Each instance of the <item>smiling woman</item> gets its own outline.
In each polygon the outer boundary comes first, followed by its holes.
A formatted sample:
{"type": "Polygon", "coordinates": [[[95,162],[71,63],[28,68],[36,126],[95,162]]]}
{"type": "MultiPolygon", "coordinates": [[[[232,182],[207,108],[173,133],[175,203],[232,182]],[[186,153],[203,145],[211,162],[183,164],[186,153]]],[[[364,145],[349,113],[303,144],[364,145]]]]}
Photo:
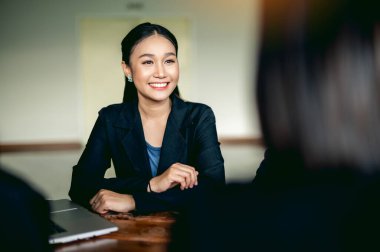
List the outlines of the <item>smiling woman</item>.
{"type": "MultiPolygon", "coordinates": [[[[165,101],[168,96],[176,89],[179,77],[179,67],[177,57],[177,50],[173,44],[167,39],[161,35],[155,34],[138,43],[133,50],[128,63],[123,60],[122,65],[125,74],[130,82],[134,82],[140,100],[144,99],[143,104],[151,100],[154,102],[165,101]]],[[[176,92],[178,96],[178,88],[176,92]]]]}
{"type": "Polygon", "coordinates": [[[214,112],[207,105],[182,101],[177,86],[179,78],[178,45],[175,36],[167,29],[157,24],[143,23],[132,29],[122,41],[122,67],[126,80],[123,103],[111,105],[101,110],[84,151],[77,165],[73,169],[72,180],[69,196],[75,201],[101,214],[105,214],[109,211],[126,212],[136,210],[140,212],[150,212],[166,210],[181,210],[191,196],[225,182],[224,162],[220,149],[216,129],[214,112]],[[105,173],[113,161],[116,178],[104,178],[105,173]]]}
{"type": "MultiPolygon", "coordinates": [[[[80,49],[79,53],[81,77],[80,81],[83,92],[80,98],[83,103],[82,115],[80,120],[83,125],[83,133],[81,137],[82,146],[87,141],[97,117],[99,109],[108,105],[122,101],[125,87],[124,74],[120,69],[120,64],[122,55],[120,43],[127,33],[137,25],[145,21],[139,18],[119,18],[85,17],[80,20],[79,26],[80,34],[80,49]]],[[[180,56],[179,66],[181,70],[180,77],[180,84],[192,83],[195,78],[193,64],[190,60],[193,53],[193,47],[189,45],[191,42],[191,24],[189,20],[178,18],[169,19],[155,18],[151,20],[169,29],[175,36],[180,47],[178,53],[180,56]]],[[[196,89],[196,85],[181,85],[181,95],[189,99],[195,96],[196,89]]]]}

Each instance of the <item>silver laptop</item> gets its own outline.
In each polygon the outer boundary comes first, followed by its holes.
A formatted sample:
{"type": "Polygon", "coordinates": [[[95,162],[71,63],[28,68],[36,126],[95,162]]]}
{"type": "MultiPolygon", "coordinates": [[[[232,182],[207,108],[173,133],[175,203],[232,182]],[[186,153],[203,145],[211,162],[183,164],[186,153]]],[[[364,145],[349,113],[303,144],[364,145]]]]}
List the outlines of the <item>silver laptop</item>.
{"type": "Polygon", "coordinates": [[[67,199],[62,199],[58,200],[48,200],[51,210],[50,214],[51,226],[51,233],[49,239],[49,244],[64,243],[79,240],[110,233],[118,230],[117,226],[111,222],[94,213],[91,212],[85,208],[67,199]]]}

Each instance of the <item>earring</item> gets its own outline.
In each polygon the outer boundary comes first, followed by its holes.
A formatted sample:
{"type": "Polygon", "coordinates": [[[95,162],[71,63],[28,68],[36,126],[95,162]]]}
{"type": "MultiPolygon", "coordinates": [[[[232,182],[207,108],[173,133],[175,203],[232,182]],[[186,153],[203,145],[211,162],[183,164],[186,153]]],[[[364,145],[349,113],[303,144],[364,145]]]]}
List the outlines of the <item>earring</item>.
{"type": "Polygon", "coordinates": [[[129,74],[127,77],[128,82],[132,82],[133,80],[131,76],[129,74]]]}

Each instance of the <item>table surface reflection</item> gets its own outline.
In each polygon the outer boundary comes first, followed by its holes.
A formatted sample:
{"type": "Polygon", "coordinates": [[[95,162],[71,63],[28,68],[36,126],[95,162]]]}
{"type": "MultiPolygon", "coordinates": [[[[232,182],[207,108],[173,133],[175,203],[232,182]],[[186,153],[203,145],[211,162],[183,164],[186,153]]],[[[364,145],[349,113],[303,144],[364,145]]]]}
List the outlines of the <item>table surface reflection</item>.
{"type": "Polygon", "coordinates": [[[119,231],[85,240],[72,242],[64,244],[58,244],[54,247],[56,252],[75,251],[105,251],[103,252],[113,251],[156,252],[163,252],[167,251],[167,246],[170,241],[170,234],[172,225],[175,221],[178,214],[175,212],[161,212],[148,215],[118,214],[107,215],[104,217],[116,224],[119,228],[119,231]]]}

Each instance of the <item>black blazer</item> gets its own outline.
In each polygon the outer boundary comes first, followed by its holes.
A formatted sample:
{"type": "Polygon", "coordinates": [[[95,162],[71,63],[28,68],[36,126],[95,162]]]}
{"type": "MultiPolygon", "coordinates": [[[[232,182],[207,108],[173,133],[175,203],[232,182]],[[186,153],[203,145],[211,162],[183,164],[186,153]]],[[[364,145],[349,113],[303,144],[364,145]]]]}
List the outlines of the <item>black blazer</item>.
{"type": "Polygon", "coordinates": [[[147,193],[147,186],[152,176],[141,119],[138,109],[137,101],[111,105],[101,110],[84,151],[77,165],[73,167],[71,186],[69,194],[72,200],[89,208],[89,200],[101,189],[107,189],[120,193],[133,194],[136,204],[136,210],[143,212],[170,210],[179,208],[197,191],[214,184],[225,184],[224,161],[220,149],[215,124],[215,118],[211,108],[203,104],[186,102],[173,95],[172,100],[172,109],[168,119],[164,135],[157,175],[161,174],[174,163],[178,162],[192,166],[199,172],[198,184],[195,188],[181,191],[178,186],[162,193],[147,193]],[[104,178],[104,174],[111,164],[111,159],[116,173],[116,178],[104,178]]]}

